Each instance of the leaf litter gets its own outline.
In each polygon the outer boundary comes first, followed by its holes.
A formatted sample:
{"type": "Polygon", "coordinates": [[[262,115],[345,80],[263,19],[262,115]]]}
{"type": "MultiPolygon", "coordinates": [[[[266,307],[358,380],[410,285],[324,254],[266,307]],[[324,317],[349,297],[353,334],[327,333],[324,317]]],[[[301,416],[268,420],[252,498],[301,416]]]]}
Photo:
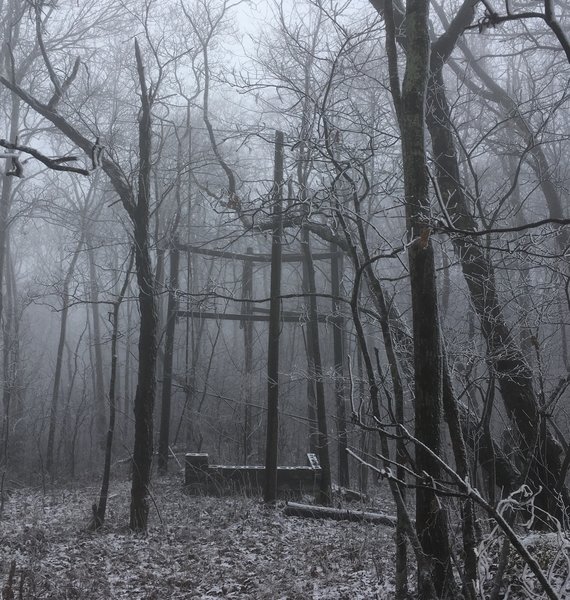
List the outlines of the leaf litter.
{"type": "Polygon", "coordinates": [[[98,493],[97,488],[57,489],[44,494],[38,491],[22,489],[13,492],[5,506],[0,525],[0,574],[4,586],[13,560],[16,564],[15,593],[22,582],[23,600],[101,600],[106,599],[153,600],[203,599],[300,600],[374,600],[394,597],[393,529],[366,524],[284,517],[279,509],[267,509],[259,500],[242,497],[218,497],[190,496],[184,493],[180,482],[171,477],[156,480],[153,486],[149,529],[146,535],[134,534],[127,528],[130,491],[129,482],[114,482],[106,522],[99,532],[86,532],[92,504],[98,493]]]}

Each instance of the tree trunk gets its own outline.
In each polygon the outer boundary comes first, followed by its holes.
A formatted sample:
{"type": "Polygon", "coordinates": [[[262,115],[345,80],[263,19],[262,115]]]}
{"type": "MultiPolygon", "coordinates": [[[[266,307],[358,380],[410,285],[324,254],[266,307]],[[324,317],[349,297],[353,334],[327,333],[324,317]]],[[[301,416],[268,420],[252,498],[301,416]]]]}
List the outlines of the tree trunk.
{"type": "MultiPolygon", "coordinates": [[[[459,411],[450,376],[445,347],[442,345],[443,357],[443,405],[444,413],[450,435],[457,472],[463,480],[467,481],[471,476],[459,411]]],[[[476,600],[477,594],[478,568],[475,533],[475,516],[473,502],[468,499],[461,501],[461,515],[465,570],[464,596],[469,600],[476,600]]]]}
{"type": "Polygon", "coordinates": [[[348,443],[348,433],[347,428],[344,371],[345,322],[341,312],[340,293],[340,278],[342,270],[342,254],[338,250],[335,244],[331,243],[330,250],[332,255],[331,262],[331,279],[332,311],[337,320],[333,325],[333,343],[334,377],[338,446],[338,467],[339,485],[346,488],[350,486],[348,455],[347,451],[348,443]]]}
{"type": "Polygon", "coordinates": [[[142,214],[135,222],[135,257],[137,277],[139,289],[140,328],[138,346],[139,363],[134,407],[135,421],[135,436],[133,458],[133,476],[131,496],[130,527],[134,530],[146,530],[148,518],[148,486],[150,481],[153,451],[153,414],[156,382],[155,376],[157,349],[157,314],[153,281],[153,274],[148,243],[148,219],[142,214]]]}
{"type": "Polygon", "coordinates": [[[111,355],[111,369],[109,387],[109,418],[108,429],[106,438],[104,468],[100,493],[99,501],[93,508],[93,519],[91,525],[91,529],[95,530],[102,526],[105,519],[109,488],[113,440],[114,436],[116,417],[116,390],[117,378],[118,356],[117,348],[118,344],[119,316],[120,307],[126,293],[128,286],[132,264],[132,258],[128,267],[123,286],[116,301],[113,303],[112,322],[111,355]]]}
{"type": "MultiPolygon", "coordinates": [[[[516,344],[506,323],[495,286],[494,269],[476,238],[465,236],[454,236],[453,243],[458,254],[474,308],[480,320],[482,331],[487,343],[489,356],[495,370],[503,400],[509,416],[517,427],[522,452],[530,462],[529,475],[534,490],[543,489],[537,498],[537,505],[548,513],[561,516],[555,488],[555,484],[561,472],[561,446],[546,427],[536,427],[545,418],[541,415],[532,381],[532,372],[520,349],[516,344]]],[[[431,136],[438,182],[443,201],[456,227],[465,230],[476,230],[476,223],[468,208],[460,180],[457,158],[450,122],[450,115],[442,76],[440,71],[431,74],[427,120],[431,136]]],[[[565,502],[568,503],[568,495],[565,489],[565,502]]]]}
{"type": "Polygon", "coordinates": [[[140,328],[138,346],[139,361],[136,393],[134,405],[135,421],[135,436],[133,456],[133,475],[131,492],[130,527],[137,532],[147,530],[149,506],[148,501],[153,452],[153,415],[156,385],[157,334],[158,318],[156,303],[154,279],[150,252],[149,211],[150,199],[151,146],[151,104],[138,43],[135,42],[135,47],[142,103],[139,119],[139,165],[137,202],[131,214],[134,227],[135,255],[136,272],[139,290],[140,328]]]}
{"type": "MultiPolygon", "coordinates": [[[[7,238],[10,224],[9,220],[12,198],[13,182],[14,178],[4,175],[2,178],[2,190],[0,194],[0,319],[2,318],[3,306],[3,285],[6,266],[5,256],[7,245],[7,238]]],[[[6,29],[4,38],[6,46],[13,47],[19,37],[20,27],[20,19],[16,16],[17,10],[17,2],[11,2],[6,13],[15,20],[6,19],[5,25],[6,29]]],[[[10,97],[10,117],[9,130],[10,140],[14,140],[18,137],[21,101],[17,94],[11,92],[10,97]]],[[[9,164],[7,160],[5,172],[9,171],[9,164]]],[[[24,73],[19,73],[20,78],[24,73]]]]}
{"type": "MultiPolygon", "coordinates": [[[[429,242],[424,248],[420,237],[409,248],[410,279],[412,287],[412,305],[414,329],[415,405],[415,436],[439,456],[441,452],[440,424],[442,407],[442,366],[438,317],[437,311],[435,269],[433,247],[429,242]]],[[[439,596],[444,598],[446,585],[451,577],[450,560],[445,513],[439,506],[439,501],[428,482],[432,479],[439,480],[441,476],[440,465],[426,452],[420,448],[416,448],[416,472],[425,473],[429,476],[416,491],[416,526],[419,538],[425,553],[434,558],[433,575],[434,585],[439,596]]],[[[419,590],[421,597],[425,597],[425,591],[419,590]]]]}
{"type": "MultiPolygon", "coordinates": [[[[437,455],[441,455],[440,425],[442,406],[442,364],[434,253],[427,224],[428,210],[428,182],[425,145],[425,105],[429,68],[430,43],[428,28],[429,0],[408,0],[406,8],[407,42],[406,68],[401,95],[400,113],[407,227],[413,241],[408,252],[412,301],[415,386],[415,436],[437,455]]],[[[416,528],[424,553],[433,559],[432,574],[434,587],[439,597],[445,597],[452,576],[446,517],[429,483],[431,478],[439,481],[441,474],[440,465],[422,447],[416,447],[416,469],[418,473],[427,473],[427,480],[416,491],[416,528]]],[[[418,590],[421,599],[430,597],[432,591],[419,583],[418,590]]]]}
{"type": "Polygon", "coordinates": [[[127,302],[126,306],[127,316],[125,343],[125,356],[124,379],[124,391],[123,414],[123,435],[125,440],[129,439],[130,422],[131,390],[131,332],[132,310],[131,302],[127,302]]]}
{"type": "Polygon", "coordinates": [[[13,427],[21,417],[22,410],[19,386],[19,364],[20,360],[19,353],[19,327],[17,309],[16,284],[10,248],[10,237],[9,232],[6,237],[4,258],[6,266],[5,308],[3,318],[3,370],[4,378],[2,394],[3,412],[0,430],[0,468],[9,470],[9,457],[14,451],[20,440],[20,435],[13,435],[13,427]]]}
{"type": "MultiPolygon", "coordinates": [[[[8,264],[9,230],[10,224],[9,220],[12,201],[13,177],[7,177],[4,172],[1,178],[2,184],[2,190],[0,194],[0,321],[2,321],[4,305],[4,286],[5,274],[8,264]]],[[[7,467],[9,438],[10,434],[10,416],[13,386],[10,366],[8,331],[9,325],[7,321],[4,326],[4,369],[3,376],[4,380],[3,387],[3,412],[0,443],[3,447],[3,456],[0,461],[0,465],[7,467]]],[[[12,93],[11,98],[10,125],[10,140],[14,140],[18,133],[20,109],[20,100],[16,94],[12,93]]],[[[13,32],[9,32],[10,37],[13,32]]],[[[10,316],[7,320],[11,321],[10,316]]],[[[5,170],[8,171],[8,165],[5,170]]]]}
{"type": "Polygon", "coordinates": [[[46,469],[53,480],[55,475],[54,456],[55,434],[57,422],[59,400],[64,349],[66,338],[67,322],[69,307],[69,289],[70,285],[84,240],[84,231],[82,226],[82,232],[69,265],[64,279],[62,293],[62,309],[60,317],[60,328],[52,392],[49,421],[48,440],[46,454],[46,469]]]}
{"type": "MultiPolygon", "coordinates": [[[[93,327],[93,334],[91,342],[94,350],[95,376],[95,387],[94,391],[95,403],[95,414],[96,434],[98,450],[103,449],[105,442],[105,387],[103,371],[103,364],[100,319],[99,308],[99,294],[95,256],[92,237],[89,229],[86,233],[86,245],[89,264],[89,286],[93,327]]],[[[91,225],[87,224],[88,229],[91,225]]]]}

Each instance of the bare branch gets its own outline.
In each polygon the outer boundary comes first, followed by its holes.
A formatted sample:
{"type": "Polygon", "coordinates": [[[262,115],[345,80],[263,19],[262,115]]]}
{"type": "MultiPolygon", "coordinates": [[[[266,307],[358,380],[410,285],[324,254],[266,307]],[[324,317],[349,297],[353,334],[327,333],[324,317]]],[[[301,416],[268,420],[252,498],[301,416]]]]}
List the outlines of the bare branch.
{"type": "Polygon", "coordinates": [[[59,103],[63,96],[69,88],[75,79],[78,73],[81,62],[80,57],[77,57],[72,70],[70,74],[64,81],[62,85],[57,87],[52,97],[49,101],[47,106],[52,110],[56,110],[59,103]]]}
{"type": "MultiPolygon", "coordinates": [[[[0,139],[0,145],[6,149],[19,151],[31,155],[52,170],[68,172],[89,176],[91,172],[83,168],[70,166],[64,164],[62,163],[77,161],[77,157],[73,156],[51,158],[46,156],[34,148],[28,146],[20,145],[16,143],[12,143],[4,139],[0,139]]],[[[21,177],[23,173],[13,173],[17,176],[21,177]]],[[[12,160],[18,160],[16,158],[12,160]]]]}
{"type": "MultiPolygon", "coordinates": [[[[54,111],[31,95],[14,82],[1,75],[0,76],[0,83],[9,89],[22,99],[26,104],[57,127],[65,136],[78,146],[90,157],[93,145],[93,143],[86,137],[64,117],[54,111]]],[[[102,166],[114,187],[127,211],[131,216],[135,205],[131,187],[126,177],[118,165],[110,159],[103,157],[102,166]]]]}
{"type": "Polygon", "coordinates": [[[475,237],[485,236],[489,234],[514,233],[532,229],[536,229],[549,224],[556,225],[570,225],[570,218],[549,218],[512,227],[498,228],[493,228],[478,230],[470,230],[460,229],[446,225],[440,221],[431,225],[435,231],[450,233],[475,237]]]}

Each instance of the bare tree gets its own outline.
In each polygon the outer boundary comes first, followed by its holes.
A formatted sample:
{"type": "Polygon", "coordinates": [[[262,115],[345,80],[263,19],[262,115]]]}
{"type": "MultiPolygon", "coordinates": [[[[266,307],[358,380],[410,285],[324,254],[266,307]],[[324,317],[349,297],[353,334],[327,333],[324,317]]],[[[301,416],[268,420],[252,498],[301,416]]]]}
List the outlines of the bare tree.
{"type": "MultiPolygon", "coordinates": [[[[139,140],[136,187],[123,172],[119,165],[107,156],[98,157],[102,168],[108,176],[132,222],[135,247],[135,261],[139,292],[140,322],[138,380],[135,401],[135,446],[133,454],[133,477],[130,525],[135,530],[146,530],[149,509],[148,498],[152,460],[153,432],[152,416],[155,396],[156,341],[157,317],[154,282],[150,250],[149,218],[150,214],[150,193],[152,107],[156,97],[157,88],[148,86],[141,52],[138,41],[135,45],[136,65],[141,98],[141,107],[138,126],[139,140]]],[[[0,75],[0,82],[14,93],[25,103],[50,122],[72,142],[81,148],[90,157],[96,144],[88,139],[73,123],[57,112],[57,106],[63,90],[68,88],[77,74],[76,68],[62,84],[57,85],[51,100],[46,104],[29,94],[12,79],[0,75]]],[[[49,59],[46,54],[44,58],[50,72],[49,59]]]]}
{"type": "Polygon", "coordinates": [[[109,405],[109,418],[105,449],[105,459],[99,501],[93,505],[93,514],[90,529],[98,529],[104,524],[108,499],[111,468],[112,451],[115,429],[117,408],[116,403],[117,372],[118,360],[119,318],[121,305],[125,297],[128,288],[133,259],[133,253],[131,253],[126,271],[124,282],[116,299],[112,304],[111,323],[112,327],[111,340],[111,366],[108,397],[109,405]]]}

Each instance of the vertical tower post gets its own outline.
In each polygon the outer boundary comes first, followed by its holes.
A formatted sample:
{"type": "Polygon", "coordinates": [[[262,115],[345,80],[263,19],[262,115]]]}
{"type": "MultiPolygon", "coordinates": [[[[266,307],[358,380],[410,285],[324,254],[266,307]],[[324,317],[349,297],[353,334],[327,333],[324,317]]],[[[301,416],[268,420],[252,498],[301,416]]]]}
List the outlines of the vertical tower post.
{"type": "Polygon", "coordinates": [[[271,258],[270,311],[268,347],[268,402],[266,448],[265,465],[264,499],[265,503],[274,503],[277,496],[278,430],[279,424],[278,408],[279,378],[278,374],[279,364],[279,346],[281,310],[282,234],[283,230],[282,219],[282,192],[284,177],[284,136],[282,132],[276,130],[275,139],[275,152],[273,197],[273,224],[271,258]]]}
{"type": "Polygon", "coordinates": [[[175,241],[170,251],[170,272],[167,311],[167,320],[165,336],[165,350],[163,368],[162,394],[158,465],[159,474],[166,474],[168,470],[169,440],[171,405],[171,394],[172,382],[174,338],[177,308],[176,291],[178,287],[179,251],[175,241]]]}
{"type": "MultiPolygon", "coordinates": [[[[253,323],[247,316],[252,315],[252,306],[251,302],[243,302],[243,313],[246,317],[242,322],[244,334],[244,380],[242,385],[244,406],[243,445],[243,464],[247,465],[252,453],[252,409],[251,405],[252,385],[253,359],[253,323]]],[[[243,263],[242,288],[242,298],[251,300],[253,296],[253,261],[247,258],[243,263]]],[[[247,254],[253,254],[253,248],[247,248],[247,254]]]]}

